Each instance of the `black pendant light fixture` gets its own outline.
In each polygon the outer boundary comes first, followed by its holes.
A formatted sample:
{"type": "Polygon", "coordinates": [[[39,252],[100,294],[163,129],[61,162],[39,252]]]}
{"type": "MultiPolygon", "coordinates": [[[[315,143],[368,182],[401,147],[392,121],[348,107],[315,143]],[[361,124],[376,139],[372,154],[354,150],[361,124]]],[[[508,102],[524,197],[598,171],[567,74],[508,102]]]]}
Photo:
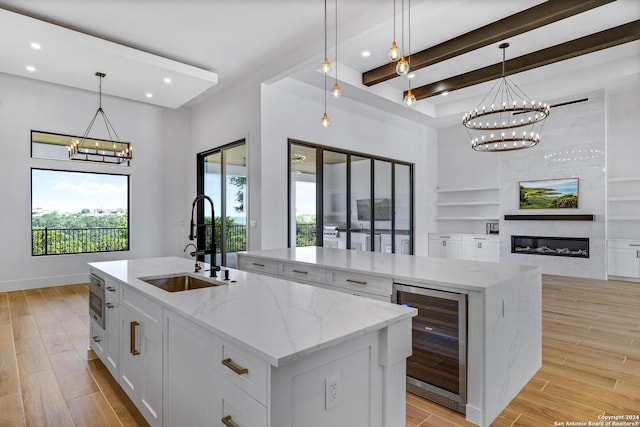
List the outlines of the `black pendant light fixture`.
{"type": "Polygon", "coordinates": [[[464,115],[462,124],[467,128],[472,148],[477,151],[486,152],[497,152],[519,150],[536,146],[540,141],[540,134],[545,120],[550,112],[550,106],[545,103],[536,102],[530,98],[510,79],[506,76],[505,67],[506,50],[510,43],[503,43],[498,46],[502,51],[502,75],[476,108],[464,115]]]}
{"type": "Polygon", "coordinates": [[[73,160],[107,163],[121,164],[132,160],[132,148],[130,143],[121,141],[112,125],[102,107],[102,78],[106,77],[106,74],[99,72],[94,73],[99,79],[99,106],[83,135],[81,139],[74,139],[71,144],[67,147],[69,158],[73,160]],[[108,140],[89,138],[89,134],[98,116],[101,116],[106,128],[108,140]]]}

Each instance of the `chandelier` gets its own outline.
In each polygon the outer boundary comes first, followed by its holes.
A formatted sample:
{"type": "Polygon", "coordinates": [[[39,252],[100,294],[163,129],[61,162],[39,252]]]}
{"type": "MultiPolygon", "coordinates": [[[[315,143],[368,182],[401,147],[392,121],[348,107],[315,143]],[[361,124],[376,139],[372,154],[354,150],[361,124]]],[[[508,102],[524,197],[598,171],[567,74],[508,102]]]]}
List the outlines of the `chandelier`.
{"type": "Polygon", "coordinates": [[[505,52],[510,43],[503,43],[498,46],[502,51],[502,76],[474,110],[469,111],[463,118],[463,125],[467,128],[472,148],[477,151],[486,152],[495,152],[519,150],[532,147],[538,144],[540,140],[540,131],[550,111],[550,106],[544,103],[532,101],[511,79],[506,77],[505,68],[505,52]]]}
{"type": "Polygon", "coordinates": [[[132,148],[130,143],[126,142],[121,142],[114,128],[102,108],[102,95],[101,86],[102,78],[107,75],[100,72],[96,72],[95,76],[99,77],[99,106],[82,137],[82,138],[72,140],[72,143],[67,147],[70,160],[77,160],[95,162],[120,164],[132,160],[132,148]],[[88,139],[88,136],[99,114],[101,116],[105,124],[109,140],[88,139]]]}

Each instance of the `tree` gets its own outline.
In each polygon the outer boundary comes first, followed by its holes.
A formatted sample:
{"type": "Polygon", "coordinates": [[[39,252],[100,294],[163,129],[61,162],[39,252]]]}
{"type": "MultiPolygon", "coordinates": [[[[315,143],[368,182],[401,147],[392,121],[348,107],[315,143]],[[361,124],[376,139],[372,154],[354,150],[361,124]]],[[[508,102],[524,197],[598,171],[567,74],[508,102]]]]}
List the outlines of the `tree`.
{"type": "Polygon", "coordinates": [[[239,203],[239,205],[234,207],[235,211],[239,213],[244,212],[244,196],[246,189],[246,176],[232,176],[230,179],[230,184],[238,188],[237,193],[236,191],[235,201],[239,203]]]}

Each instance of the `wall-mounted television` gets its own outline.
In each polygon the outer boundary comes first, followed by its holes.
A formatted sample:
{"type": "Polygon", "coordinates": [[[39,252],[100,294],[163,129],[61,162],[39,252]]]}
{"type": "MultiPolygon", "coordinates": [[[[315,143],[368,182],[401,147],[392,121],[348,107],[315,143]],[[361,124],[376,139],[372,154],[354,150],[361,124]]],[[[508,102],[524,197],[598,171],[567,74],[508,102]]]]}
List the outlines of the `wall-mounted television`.
{"type": "MultiPolygon", "coordinates": [[[[379,198],[374,200],[374,216],[376,221],[381,220],[392,220],[392,208],[391,199],[387,198],[379,198]]],[[[357,216],[359,221],[371,221],[371,199],[359,199],[356,201],[357,205],[357,216]]]]}

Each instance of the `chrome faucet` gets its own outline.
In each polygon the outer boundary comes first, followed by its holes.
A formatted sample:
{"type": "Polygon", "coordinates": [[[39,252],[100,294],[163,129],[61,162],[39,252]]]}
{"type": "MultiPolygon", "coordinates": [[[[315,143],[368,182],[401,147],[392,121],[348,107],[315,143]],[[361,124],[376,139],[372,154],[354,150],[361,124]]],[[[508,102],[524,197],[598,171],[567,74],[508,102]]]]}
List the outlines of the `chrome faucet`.
{"type": "MultiPolygon", "coordinates": [[[[201,194],[196,196],[192,204],[189,240],[194,240],[197,236],[197,228],[198,224],[194,223],[194,213],[197,203],[202,200],[206,200],[210,203],[212,218],[212,234],[211,245],[209,249],[210,259],[210,277],[217,277],[216,272],[220,270],[220,266],[215,265],[216,248],[215,239],[215,214],[213,201],[208,196],[201,194]]],[[[193,245],[196,246],[196,254],[199,255],[197,245],[193,245]]],[[[202,254],[202,255],[206,254],[206,248],[202,254]]]]}
{"type": "Polygon", "coordinates": [[[198,258],[196,258],[200,255],[204,255],[204,251],[199,251],[196,245],[192,243],[188,243],[185,247],[183,251],[184,253],[190,245],[191,246],[195,249],[189,253],[190,256],[195,257],[195,263],[194,272],[198,273],[201,269],[198,258]]]}

